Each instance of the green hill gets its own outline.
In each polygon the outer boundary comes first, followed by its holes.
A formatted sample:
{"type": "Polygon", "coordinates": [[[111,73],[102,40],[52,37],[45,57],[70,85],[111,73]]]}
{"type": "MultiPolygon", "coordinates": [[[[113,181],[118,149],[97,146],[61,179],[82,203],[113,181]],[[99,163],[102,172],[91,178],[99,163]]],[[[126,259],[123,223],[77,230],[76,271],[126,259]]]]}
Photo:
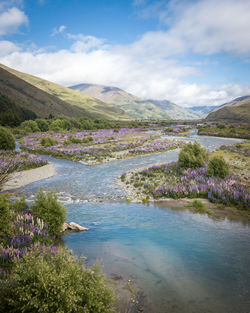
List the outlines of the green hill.
{"type": "Polygon", "coordinates": [[[6,96],[1,93],[0,94],[0,113],[1,111],[0,120],[0,125],[5,125],[13,127],[16,126],[20,125],[23,121],[31,119],[35,119],[37,116],[35,113],[27,109],[25,109],[18,105],[14,102],[12,101],[6,96]]]}
{"type": "Polygon", "coordinates": [[[207,115],[206,120],[211,121],[215,121],[242,122],[246,122],[250,123],[250,96],[245,96],[243,97],[237,98],[230,102],[222,105],[218,108],[207,115]]]}
{"type": "Polygon", "coordinates": [[[170,120],[171,118],[167,112],[158,107],[154,104],[146,100],[144,100],[124,91],[124,90],[116,87],[112,87],[93,84],[80,84],[75,86],[69,87],[72,89],[89,95],[107,103],[114,105],[123,110],[128,114],[133,117],[137,119],[165,119],[170,120]]]}
{"type": "MultiPolygon", "coordinates": [[[[103,118],[111,120],[132,120],[131,116],[127,115],[124,111],[110,104],[105,103],[92,97],[59,85],[37,77],[17,71],[13,69],[0,64],[1,76],[7,77],[6,72],[15,77],[16,79],[12,77],[10,85],[5,78],[4,85],[12,89],[12,94],[18,93],[25,94],[25,97],[32,98],[36,101],[38,96],[40,102],[43,102],[47,103],[48,98],[52,101],[53,96],[53,103],[48,106],[54,106],[54,115],[64,115],[72,117],[87,116],[91,118],[103,118]],[[46,96],[47,100],[42,100],[39,98],[45,98],[46,96]],[[60,107],[55,105],[55,101],[60,107]]],[[[34,108],[33,109],[34,104],[30,103],[29,108],[41,117],[45,115],[44,109],[40,110],[37,108],[40,112],[38,114],[34,108]]],[[[19,97],[15,97],[16,102],[19,97]]],[[[3,83],[4,78],[0,82],[3,83]]],[[[40,103],[40,109],[42,108],[40,103]]]]}

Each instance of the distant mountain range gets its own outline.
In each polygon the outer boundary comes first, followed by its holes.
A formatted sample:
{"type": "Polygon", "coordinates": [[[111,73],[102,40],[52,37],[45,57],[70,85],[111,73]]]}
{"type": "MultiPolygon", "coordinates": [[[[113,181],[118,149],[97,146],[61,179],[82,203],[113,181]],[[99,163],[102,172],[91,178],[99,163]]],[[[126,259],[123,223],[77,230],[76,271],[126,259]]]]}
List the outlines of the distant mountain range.
{"type": "Polygon", "coordinates": [[[200,115],[190,110],[190,108],[185,108],[177,105],[167,100],[156,100],[150,99],[148,101],[154,104],[158,107],[165,111],[167,111],[171,119],[178,120],[186,120],[184,119],[190,120],[195,119],[199,119],[200,115]]]}
{"type": "Polygon", "coordinates": [[[234,99],[230,102],[223,104],[213,111],[207,115],[206,120],[210,121],[214,121],[235,122],[246,122],[250,123],[250,96],[245,96],[234,99]]]}
{"type": "Polygon", "coordinates": [[[170,120],[171,118],[167,111],[162,110],[152,103],[142,99],[124,91],[124,90],[114,87],[92,84],[78,84],[80,85],[71,86],[70,88],[86,94],[96,98],[107,103],[114,105],[122,109],[131,116],[136,119],[165,119],[170,120]]]}
{"type": "Polygon", "coordinates": [[[241,97],[220,106],[202,106],[187,108],[181,107],[167,100],[142,99],[123,90],[115,87],[92,84],[80,84],[67,88],[40,78],[24,73],[15,70],[0,64],[0,106],[1,118],[7,119],[12,116],[13,123],[24,118],[47,117],[51,115],[56,116],[80,117],[85,116],[91,118],[104,118],[110,120],[156,119],[163,120],[188,120],[203,118],[207,114],[206,120],[211,121],[223,120],[226,121],[250,121],[250,96],[241,97]]]}
{"type": "Polygon", "coordinates": [[[186,108],[181,107],[167,100],[156,100],[150,99],[148,100],[142,99],[127,92],[121,89],[116,87],[106,86],[94,84],[81,84],[69,87],[70,88],[89,95],[103,101],[114,105],[124,110],[128,114],[137,119],[168,119],[166,120],[175,119],[198,119],[200,115],[186,108]]]}
{"type": "Polygon", "coordinates": [[[189,107],[189,109],[190,111],[195,113],[198,114],[199,117],[202,117],[213,111],[219,107],[221,106],[195,106],[193,107],[189,107]]]}
{"type": "Polygon", "coordinates": [[[104,118],[110,120],[131,120],[132,118],[121,109],[113,105],[106,103],[82,93],[73,90],[53,83],[43,79],[24,73],[15,70],[0,64],[0,90],[1,94],[8,97],[12,101],[18,105],[33,112],[37,115],[43,117],[47,117],[51,114],[55,116],[64,115],[70,117],[77,117],[86,116],[92,118],[104,118]]]}

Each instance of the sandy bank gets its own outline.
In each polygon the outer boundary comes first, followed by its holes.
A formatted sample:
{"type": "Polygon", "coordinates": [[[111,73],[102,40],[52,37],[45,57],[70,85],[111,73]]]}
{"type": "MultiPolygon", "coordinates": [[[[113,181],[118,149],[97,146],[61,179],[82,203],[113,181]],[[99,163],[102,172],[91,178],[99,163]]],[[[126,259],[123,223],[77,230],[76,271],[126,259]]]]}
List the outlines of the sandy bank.
{"type": "Polygon", "coordinates": [[[55,175],[56,175],[56,171],[54,167],[50,164],[48,164],[41,167],[33,169],[17,172],[10,174],[7,181],[2,187],[2,191],[7,191],[23,187],[34,182],[41,180],[46,179],[55,175]]]}

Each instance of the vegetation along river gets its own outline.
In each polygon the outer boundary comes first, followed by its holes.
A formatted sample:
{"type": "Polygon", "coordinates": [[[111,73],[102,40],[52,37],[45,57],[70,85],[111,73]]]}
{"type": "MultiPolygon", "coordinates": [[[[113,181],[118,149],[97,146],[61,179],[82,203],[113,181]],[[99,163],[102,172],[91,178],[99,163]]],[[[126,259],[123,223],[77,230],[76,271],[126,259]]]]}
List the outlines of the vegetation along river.
{"type": "MultiPolygon", "coordinates": [[[[250,225],[237,221],[231,221],[227,219],[213,219],[206,215],[197,214],[186,211],[178,211],[160,207],[155,204],[126,203],[126,197],[124,193],[116,183],[116,178],[128,170],[157,163],[177,160],[178,152],[170,152],[149,156],[145,156],[93,166],[89,166],[65,160],[49,158],[56,169],[58,174],[52,178],[29,185],[21,189],[28,195],[28,199],[32,200],[33,195],[41,186],[46,190],[55,190],[68,209],[67,219],[88,227],[89,231],[82,233],[67,234],[64,238],[65,245],[79,255],[83,254],[87,257],[86,264],[92,264],[99,260],[108,276],[121,275],[123,281],[132,280],[143,299],[143,312],[160,313],[202,312],[207,313],[249,313],[250,301],[249,291],[250,281],[249,267],[250,263],[250,225]]],[[[236,143],[237,139],[232,139],[209,137],[198,137],[194,131],[186,140],[197,140],[209,150],[213,150],[224,144],[236,143]]]]}

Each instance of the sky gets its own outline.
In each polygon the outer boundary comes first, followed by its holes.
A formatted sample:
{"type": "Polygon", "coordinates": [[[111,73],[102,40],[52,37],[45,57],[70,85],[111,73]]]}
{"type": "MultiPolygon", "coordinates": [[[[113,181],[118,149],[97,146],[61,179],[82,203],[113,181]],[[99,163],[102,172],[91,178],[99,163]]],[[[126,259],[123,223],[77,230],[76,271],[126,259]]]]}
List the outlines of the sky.
{"type": "Polygon", "coordinates": [[[222,104],[242,95],[250,95],[250,0],[244,0],[141,0],[0,0],[0,63],[21,71],[37,76],[68,87],[79,83],[89,83],[116,86],[144,99],[168,100],[185,107],[222,104]]]}

